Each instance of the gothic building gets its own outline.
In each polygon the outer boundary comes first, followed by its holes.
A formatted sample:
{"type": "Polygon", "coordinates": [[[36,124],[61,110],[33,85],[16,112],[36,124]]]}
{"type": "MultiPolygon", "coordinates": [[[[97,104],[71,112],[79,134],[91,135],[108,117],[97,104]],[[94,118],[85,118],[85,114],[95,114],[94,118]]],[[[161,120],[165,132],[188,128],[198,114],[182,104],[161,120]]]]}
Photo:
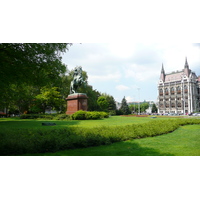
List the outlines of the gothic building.
{"type": "Polygon", "coordinates": [[[197,76],[194,72],[189,69],[189,66],[186,57],[184,68],[183,70],[169,73],[165,73],[165,71],[163,65],[162,66],[160,78],[158,85],[158,113],[162,114],[167,113],[186,114],[200,111],[200,75],[198,78],[197,76]]]}

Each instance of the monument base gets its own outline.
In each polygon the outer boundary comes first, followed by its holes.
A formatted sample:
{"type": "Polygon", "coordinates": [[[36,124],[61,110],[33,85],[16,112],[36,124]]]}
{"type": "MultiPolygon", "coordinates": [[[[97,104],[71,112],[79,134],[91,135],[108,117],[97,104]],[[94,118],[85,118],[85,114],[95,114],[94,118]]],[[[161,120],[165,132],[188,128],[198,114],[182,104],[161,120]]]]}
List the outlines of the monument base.
{"type": "Polygon", "coordinates": [[[78,111],[79,110],[87,111],[87,100],[88,98],[86,94],[84,93],[77,93],[69,95],[68,95],[67,99],[66,97],[67,103],[67,109],[66,114],[69,115],[70,115],[78,111]]]}

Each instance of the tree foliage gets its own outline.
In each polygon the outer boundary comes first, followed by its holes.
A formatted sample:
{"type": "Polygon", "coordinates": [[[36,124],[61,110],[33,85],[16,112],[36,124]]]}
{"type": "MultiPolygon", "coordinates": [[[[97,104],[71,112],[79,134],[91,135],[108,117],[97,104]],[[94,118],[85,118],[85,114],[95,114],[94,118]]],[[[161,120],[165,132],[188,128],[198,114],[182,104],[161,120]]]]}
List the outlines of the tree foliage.
{"type": "Polygon", "coordinates": [[[34,85],[40,85],[57,79],[60,74],[65,72],[66,67],[61,61],[62,58],[60,53],[64,53],[68,49],[69,43],[59,43],[61,44],[55,43],[0,43],[0,67],[1,65],[0,75],[1,79],[0,80],[1,88],[6,88],[7,85],[13,84],[26,83],[34,85]]]}
{"type": "Polygon", "coordinates": [[[104,96],[100,96],[97,101],[97,103],[102,111],[107,111],[108,110],[108,106],[109,104],[105,97],[104,96]]]}
{"type": "Polygon", "coordinates": [[[152,113],[157,113],[158,110],[155,104],[153,104],[152,107],[152,113]]]}
{"type": "Polygon", "coordinates": [[[125,96],[122,100],[121,107],[120,109],[124,116],[125,115],[126,115],[130,113],[129,107],[125,98],[125,96]]]}
{"type": "Polygon", "coordinates": [[[64,103],[64,99],[61,98],[61,96],[60,92],[59,92],[57,87],[47,88],[49,87],[43,87],[41,90],[40,95],[39,93],[36,97],[35,106],[35,110],[37,107],[39,112],[41,110],[44,114],[47,107],[51,107],[51,109],[54,109],[59,110],[59,107],[64,103]]]}
{"type": "MultiPolygon", "coordinates": [[[[140,113],[142,113],[146,112],[146,111],[149,107],[149,103],[145,102],[146,103],[140,103],[140,113]]],[[[131,104],[129,107],[131,111],[131,112],[135,113],[139,113],[139,104],[131,104]]]]}

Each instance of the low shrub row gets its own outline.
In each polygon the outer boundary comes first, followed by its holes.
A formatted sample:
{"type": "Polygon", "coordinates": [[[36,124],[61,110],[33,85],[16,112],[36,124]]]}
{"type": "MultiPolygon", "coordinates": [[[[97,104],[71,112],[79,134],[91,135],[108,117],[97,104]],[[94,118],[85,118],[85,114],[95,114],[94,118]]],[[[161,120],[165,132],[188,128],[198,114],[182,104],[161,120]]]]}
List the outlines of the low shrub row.
{"type": "Polygon", "coordinates": [[[175,130],[179,127],[183,125],[194,124],[200,124],[200,119],[172,119],[170,120],[162,120],[140,124],[136,124],[124,126],[107,127],[87,128],[71,128],[48,130],[40,130],[20,129],[13,131],[0,129],[0,155],[21,155],[29,153],[31,154],[33,153],[56,152],[56,151],[70,149],[109,144],[116,142],[139,138],[152,137],[157,135],[166,134],[175,130]]]}
{"type": "Polygon", "coordinates": [[[78,111],[70,116],[71,115],[61,114],[24,114],[20,116],[20,119],[38,119],[55,120],[70,120],[68,119],[77,120],[93,120],[97,119],[108,118],[109,116],[109,114],[105,112],[91,111],[93,112],[88,111],[84,111],[80,110],[78,111]]]}
{"type": "Polygon", "coordinates": [[[108,118],[109,116],[109,114],[105,112],[91,111],[93,112],[78,110],[80,111],[78,111],[75,113],[71,115],[71,119],[74,120],[94,120],[104,118],[108,118]]]}
{"type": "Polygon", "coordinates": [[[70,119],[70,116],[65,114],[24,114],[20,116],[20,119],[39,119],[54,120],[61,120],[70,119]]]}

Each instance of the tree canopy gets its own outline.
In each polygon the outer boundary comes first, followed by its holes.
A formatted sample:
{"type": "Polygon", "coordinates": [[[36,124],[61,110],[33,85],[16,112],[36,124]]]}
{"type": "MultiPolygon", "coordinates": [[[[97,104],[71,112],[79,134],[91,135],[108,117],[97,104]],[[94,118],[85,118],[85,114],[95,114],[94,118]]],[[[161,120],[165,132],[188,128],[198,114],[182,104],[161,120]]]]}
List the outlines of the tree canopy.
{"type": "Polygon", "coordinates": [[[58,76],[60,74],[65,72],[66,67],[61,61],[62,58],[60,54],[65,52],[71,44],[69,43],[0,43],[0,64],[1,68],[0,73],[0,78],[1,76],[0,83],[1,87],[0,90],[13,83],[27,83],[36,85],[41,84],[45,82],[49,82],[51,80],[55,80],[58,76]]]}

